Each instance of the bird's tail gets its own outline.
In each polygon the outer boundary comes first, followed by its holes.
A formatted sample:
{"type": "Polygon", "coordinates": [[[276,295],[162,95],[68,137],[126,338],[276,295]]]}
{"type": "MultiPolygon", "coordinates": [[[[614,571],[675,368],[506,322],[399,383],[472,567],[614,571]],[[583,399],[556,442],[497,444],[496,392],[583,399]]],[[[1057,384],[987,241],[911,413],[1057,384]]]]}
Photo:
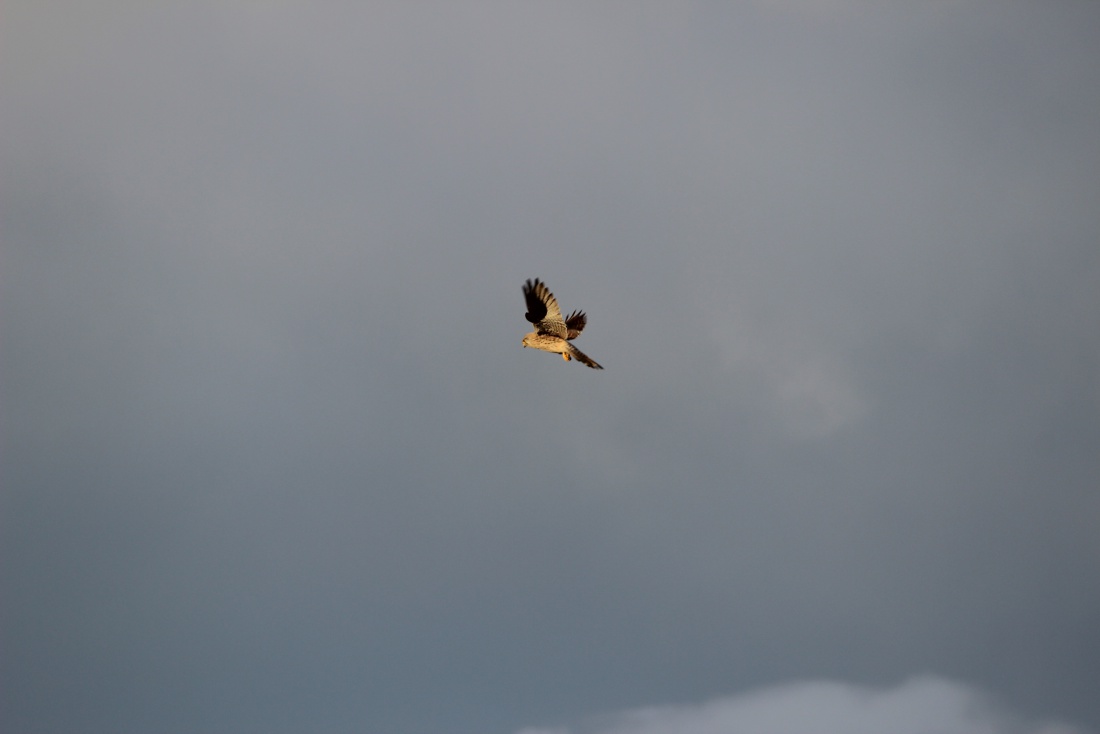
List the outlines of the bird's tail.
{"type": "Polygon", "coordinates": [[[589,367],[595,369],[603,369],[603,367],[579,350],[573,344],[569,343],[568,346],[570,356],[589,367]]]}

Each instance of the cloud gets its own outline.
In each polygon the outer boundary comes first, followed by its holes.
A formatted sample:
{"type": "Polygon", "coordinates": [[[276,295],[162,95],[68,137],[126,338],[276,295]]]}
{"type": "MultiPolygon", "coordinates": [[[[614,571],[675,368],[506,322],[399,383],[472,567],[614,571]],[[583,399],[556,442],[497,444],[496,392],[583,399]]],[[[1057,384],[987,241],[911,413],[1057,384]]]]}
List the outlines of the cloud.
{"type": "Polygon", "coordinates": [[[593,718],[574,727],[522,728],[517,734],[782,734],[797,732],[801,734],[924,734],[931,731],[940,734],[1084,734],[1085,730],[1061,722],[1028,720],[1002,706],[974,688],[958,682],[930,676],[914,677],[892,689],[871,688],[833,681],[794,683],[723,698],[696,705],[645,707],[593,718]]]}
{"type": "Polygon", "coordinates": [[[764,324],[755,324],[715,302],[703,307],[703,318],[710,322],[712,338],[728,374],[745,373],[751,375],[755,385],[762,387],[769,413],[793,434],[799,436],[821,437],[854,424],[867,414],[869,408],[865,396],[861,395],[851,368],[834,350],[830,350],[797,325],[787,324],[784,328],[773,329],[764,324]]]}
{"type": "MultiPolygon", "coordinates": [[[[511,732],[528,723],[564,726],[563,731],[643,730],[637,716],[581,721],[588,713],[648,702],[689,702],[726,692],[764,692],[684,709],[646,710],[652,724],[780,722],[802,710],[828,725],[890,713],[920,685],[870,692],[834,685],[761,687],[810,678],[896,684],[917,670],[959,676],[1026,713],[1047,712],[1100,729],[1100,535],[1095,532],[1100,481],[1100,249],[1096,208],[1100,59],[1094,37],[1100,5],[1049,8],[1019,1],[880,5],[831,0],[669,4],[149,3],[103,2],[84,10],[12,2],[4,53],[0,175],[4,196],[0,372],[0,706],[8,729],[43,731],[296,731],[511,732]],[[601,375],[523,351],[522,280],[537,276],[592,319],[579,345],[608,368],[601,375]]],[[[936,705],[981,697],[946,683],[936,705]]]]}

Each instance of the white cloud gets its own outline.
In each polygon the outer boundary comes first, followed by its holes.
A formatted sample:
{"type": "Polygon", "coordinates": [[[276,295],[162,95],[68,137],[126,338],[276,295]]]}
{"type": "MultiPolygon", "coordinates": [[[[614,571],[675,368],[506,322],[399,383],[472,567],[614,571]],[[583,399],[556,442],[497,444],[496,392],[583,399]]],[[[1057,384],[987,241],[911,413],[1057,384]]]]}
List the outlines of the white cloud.
{"type": "Polygon", "coordinates": [[[570,728],[524,728],[518,734],[764,734],[928,734],[1085,734],[1085,730],[1056,721],[1030,721],[1003,708],[972,687],[943,678],[915,677],[892,689],[875,689],[838,682],[825,681],[790,684],[719,699],[697,705],[650,707],[635,709],[592,719],[570,728]]]}
{"type": "Polygon", "coordinates": [[[730,370],[745,370],[756,378],[776,418],[795,435],[816,437],[826,435],[856,423],[868,412],[867,399],[860,393],[850,367],[845,362],[843,348],[837,345],[827,346],[805,326],[787,321],[777,324],[754,323],[712,302],[703,312],[710,314],[722,314],[722,318],[710,317],[712,339],[719,349],[724,365],[730,370]]]}

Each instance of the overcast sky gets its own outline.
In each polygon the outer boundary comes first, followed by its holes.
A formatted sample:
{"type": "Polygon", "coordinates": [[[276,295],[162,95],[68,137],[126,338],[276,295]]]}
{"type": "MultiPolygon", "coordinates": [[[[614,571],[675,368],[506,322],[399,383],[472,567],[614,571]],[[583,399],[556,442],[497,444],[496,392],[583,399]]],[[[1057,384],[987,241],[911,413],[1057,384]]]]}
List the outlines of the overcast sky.
{"type": "Polygon", "coordinates": [[[0,492],[0,724],[11,734],[265,732],[712,734],[739,732],[1018,734],[1100,732],[1100,4],[1073,1],[545,3],[141,2],[55,3],[5,2],[0,70],[2,488],[0,492]],[[565,310],[590,314],[577,346],[607,368],[601,373],[522,346],[525,278],[545,279],[565,310]]]}

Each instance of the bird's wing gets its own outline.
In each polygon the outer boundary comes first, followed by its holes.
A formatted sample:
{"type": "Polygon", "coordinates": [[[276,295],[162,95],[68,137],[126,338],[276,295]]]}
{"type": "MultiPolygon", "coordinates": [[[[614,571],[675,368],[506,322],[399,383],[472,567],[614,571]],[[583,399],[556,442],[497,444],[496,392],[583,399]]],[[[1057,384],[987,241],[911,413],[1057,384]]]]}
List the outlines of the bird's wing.
{"type": "Polygon", "coordinates": [[[564,321],[568,331],[567,339],[571,340],[580,335],[586,325],[586,314],[582,311],[575,311],[564,321]]]}
{"type": "Polygon", "coordinates": [[[523,288],[527,309],[525,318],[535,326],[538,333],[566,338],[568,331],[555,298],[543,282],[537,279],[527,281],[523,288]]]}

